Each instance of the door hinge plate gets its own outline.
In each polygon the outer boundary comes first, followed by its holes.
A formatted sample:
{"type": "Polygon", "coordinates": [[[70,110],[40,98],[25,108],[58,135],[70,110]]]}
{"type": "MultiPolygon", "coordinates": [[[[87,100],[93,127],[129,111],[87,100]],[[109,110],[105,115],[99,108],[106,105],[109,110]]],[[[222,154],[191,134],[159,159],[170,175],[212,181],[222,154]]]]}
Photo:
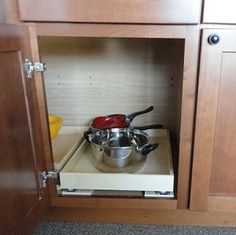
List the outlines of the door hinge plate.
{"type": "Polygon", "coordinates": [[[59,178],[59,171],[47,171],[49,172],[44,171],[42,173],[41,171],[42,186],[45,187],[47,186],[47,183],[48,179],[54,179],[58,180],[59,178]]]}
{"type": "Polygon", "coordinates": [[[46,66],[45,63],[43,63],[37,62],[33,64],[33,62],[28,59],[25,59],[25,65],[24,63],[26,74],[27,74],[27,78],[32,78],[33,74],[33,72],[44,72],[46,70],[46,66]]]}

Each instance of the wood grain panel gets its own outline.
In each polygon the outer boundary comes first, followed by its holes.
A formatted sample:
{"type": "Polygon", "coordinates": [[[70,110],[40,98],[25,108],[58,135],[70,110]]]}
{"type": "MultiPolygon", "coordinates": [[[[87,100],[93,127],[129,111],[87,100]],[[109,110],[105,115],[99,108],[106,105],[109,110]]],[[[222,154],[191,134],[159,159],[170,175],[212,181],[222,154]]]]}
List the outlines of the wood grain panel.
{"type": "Polygon", "coordinates": [[[106,209],[102,208],[98,209],[79,208],[67,208],[65,207],[61,208],[55,207],[51,208],[45,216],[45,220],[50,221],[68,221],[81,222],[114,223],[137,224],[152,224],[175,225],[185,225],[212,226],[222,226],[227,227],[231,226],[235,228],[236,224],[235,218],[236,214],[227,212],[195,212],[188,210],[179,210],[147,209],[134,209],[130,210],[126,209],[106,209]]]}
{"type": "Polygon", "coordinates": [[[235,12],[236,4],[235,0],[223,0],[225,1],[219,0],[205,0],[204,3],[204,7],[203,22],[206,23],[228,23],[235,24],[236,22],[236,16],[235,12]]]}
{"type": "Polygon", "coordinates": [[[84,208],[90,208],[116,209],[122,209],[120,208],[127,209],[162,209],[175,210],[177,205],[177,201],[174,199],[149,199],[127,198],[109,198],[103,197],[99,198],[93,197],[95,198],[77,197],[78,198],[72,197],[57,197],[52,199],[52,206],[55,207],[69,207],[71,208],[76,207],[81,209],[84,208]]]}
{"type": "Polygon", "coordinates": [[[181,101],[182,99],[180,110],[181,108],[180,127],[180,143],[179,147],[178,170],[177,188],[178,208],[188,208],[189,206],[190,185],[191,177],[192,152],[193,138],[194,127],[195,111],[195,107],[197,88],[197,72],[199,48],[199,42],[200,36],[198,27],[188,27],[186,29],[185,48],[184,53],[183,76],[183,83],[181,93],[181,101]]]}
{"type": "Polygon", "coordinates": [[[208,211],[218,211],[225,212],[223,211],[232,212],[236,213],[236,197],[232,196],[234,197],[226,196],[228,197],[222,196],[217,196],[213,195],[208,197],[208,211]]]}
{"type": "Polygon", "coordinates": [[[1,229],[1,234],[11,234],[18,228],[22,231],[29,229],[29,224],[25,227],[22,223],[31,220],[30,227],[32,228],[38,220],[38,212],[32,213],[39,205],[42,196],[38,180],[38,172],[41,171],[41,165],[37,165],[40,161],[37,160],[44,157],[39,150],[41,145],[39,140],[40,136],[36,127],[38,126],[37,117],[37,109],[35,103],[33,80],[25,79],[24,71],[23,60],[31,57],[30,51],[29,34],[28,29],[23,26],[1,25],[0,34],[0,59],[1,57],[0,69],[1,91],[0,95],[1,123],[0,121],[1,141],[0,147],[3,154],[0,160],[1,188],[1,224],[5,225],[1,229]]]}
{"type": "Polygon", "coordinates": [[[207,43],[207,39],[210,34],[214,32],[214,30],[204,30],[203,32],[201,54],[199,78],[198,95],[197,105],[196,122],[195,132],[193,165],[192,174],[191,197],[190,209],[197,209],[206,210],[208,205],[208,200],[210,176],[211,172],[210,172],[212,160],[212,155],[214,139],[215,122],[216,120],[217,101],[219,86],[220,71],[221,63],[221,55],[223,44],[219,43],[213,46],[207,43]]]}
{"type": "Polygon", "coordinates": [[[219,195],[236,196],[236,176],[235,172],[236,162],[236,108],[233,106],[236,102],[236,81],[235,77],[236,71],[236,53],[223,53],[222,60],[220,82],[220,86],[218,100],[217,116],[214,139],[214,148],[212,164],[211,172],[210,191],[210,195],[219,195]]]}
{"type": "Polygon", "coordinates": [[[28,119],[29,111],[26,94],[23,74],[22,73],[21,66],[22,62],[21,53],[16,51],[9,52],[0,52],[0,76],[1,84],[0,107],[2,111],[0,117],[1,143],[0,149],[3,155],[1,158],[1,179],[0,183],[1,197],[1,221],[4,225],[1,229],[1,233],[4,234],[12,232],[18,227],[38,201],[39,197],[35,172],[34,151],[31,133],[31,125],[28,119]]]}
{"type": "Polygon", "coordinates": [[[46,21],[48,22],[52,21],[59,22],[102,22],[125,23],[170,23],[174,24],[183,23],[198,23],[200,19],[201,0],[187,1],[189,0],[181,0],[177,1],[173,0],[142,0],[138,1],[132,0],[102,0],[98,1],[88,0],[53,0],[49,1],[43,0],[38,0],[37,2],[30,0],[19,0],[20,19],[24,21],[46,21]]]}
{"type": "Polygon", "coordinates": [[[191,203],[191,208],[198,210],[208,210],[208,199],[209,195],[224,195],[226,201],[229,196],[235,195],[235,155],[235,151],[234,146],[236,137],[234,133],[235,127],[235,117],[236,113],[233,105],[235,98],[234,92],[235,84],[234,78],[235,70],[235,46],[236,30],[208,29],[203,31],[202,51],[200,69],[199,85],[197,111],[194,151],[192,178],[191,203]],[[220,43],[211,46],[207,41],[209,35],[214,33],[218,34],[220,38],[220,43]]]}
{"type": "Polygon", "coordinates": [[[98,37],[121,38],[166,38],[164,39],[171,38],[169,39],[177,38],[182,39],[186,37],[186,29],[194,26],[172,25],[160,25],[126,24],[87,24],[85,23],[81,24],[59,23],[56,24],[52,23],[37,23],[35,24],[37,31],[38,36],[49,36],[82,37],[93,37],[100,38],[98,37]]]}
{"type": "Polygon", "coordinates": [[[17,0],[0,0],[0,23],[19,23],[18,6],[17,0]]]}

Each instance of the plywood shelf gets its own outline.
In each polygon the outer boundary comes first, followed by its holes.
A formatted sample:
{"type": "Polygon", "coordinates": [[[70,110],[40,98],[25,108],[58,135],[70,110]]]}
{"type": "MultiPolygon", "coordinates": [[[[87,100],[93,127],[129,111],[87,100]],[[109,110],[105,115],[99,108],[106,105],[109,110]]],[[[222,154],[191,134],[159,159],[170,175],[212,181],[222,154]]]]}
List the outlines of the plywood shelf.
{"type": "Polygon", "coordinates": [[[54,169],[57,170],[61,170],[75,150],[76,150],[81,143],[83,135],[83,132],[80,128],[79,130],[73,127],[62,127],[62,128],[56,138],[52,140],[52,146],[54,165],[54,169]]]}

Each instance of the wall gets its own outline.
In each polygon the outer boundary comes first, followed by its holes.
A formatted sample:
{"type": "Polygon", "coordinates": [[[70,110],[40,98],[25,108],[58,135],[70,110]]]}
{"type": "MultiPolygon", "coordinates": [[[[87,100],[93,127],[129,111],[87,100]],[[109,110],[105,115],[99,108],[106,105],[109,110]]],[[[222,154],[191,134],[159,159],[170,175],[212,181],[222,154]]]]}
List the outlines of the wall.
{"type": "Polygon", "coordinates": [[[88,126],[93,117],[115,113],[123,113],[128,114],[138,110],[144,109],[151,105],[155,107],[151,113],[138,117],[134,120],[133,125],[145,125],[153,123],[162,123],[172,130],[172,132],[175,136],[179,136],[179,131],[181,100],[183,52],[183,40],[139,39],[70,38],[56,37],[44,37],[40,39],[40,45],[42,61],[46,63],[48,68],[45,74],[45,81],[47,100],[49,113],[60,115],[64,117],[64,125],[69,126],[88,126]]]}

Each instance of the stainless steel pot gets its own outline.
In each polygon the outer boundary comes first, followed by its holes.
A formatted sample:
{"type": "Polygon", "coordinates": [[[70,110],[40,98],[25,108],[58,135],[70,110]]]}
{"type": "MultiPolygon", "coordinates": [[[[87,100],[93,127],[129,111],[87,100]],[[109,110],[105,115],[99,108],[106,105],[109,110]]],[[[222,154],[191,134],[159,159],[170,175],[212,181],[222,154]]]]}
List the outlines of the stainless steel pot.
{"type": "Polygon", "coordinates": [[[149,144],[149,137],[144,131],[128,128],[120,129],[119,127],[114,129],[110,129],[106,131],[100,132],[95,133],[90,136],[90,141],[92,148],[93,155],[91,159],[96,168],[102,171],[107,172],[124,172],[129,173],[134,172],[140,169],[144,164],[146,160],[147,155],[158,147],[159,143],[153,144],[149,144]]]}
{"type": "MultiPolygon", "coordinates": [[[[90,143],[91,136],[96,135],[100,137],[108,136],[106,135],[109,134],[109,130],[121,130],[124,132],[128,133],[127,134],[133,130],[140,130],[142,131],[150,129],[159,129],[163,128],[163,125],[161,124],[153,124],[151,125],[141,126],[137,127],[117,128],[105,129],[101,129],[91,128],[91,127],[86,131],[84,132],[84,136],[86,140],[90,143]]],[[[113,136],[115,132],[113,131],[113,136]]],[[[116,135],[119,133],[116,131],[117,134],[116,135]]],[[[112,133],[111,131],[110,133],[112,133]]],[[[108,137],[107,138],[108,140],[108,137]]]]}

